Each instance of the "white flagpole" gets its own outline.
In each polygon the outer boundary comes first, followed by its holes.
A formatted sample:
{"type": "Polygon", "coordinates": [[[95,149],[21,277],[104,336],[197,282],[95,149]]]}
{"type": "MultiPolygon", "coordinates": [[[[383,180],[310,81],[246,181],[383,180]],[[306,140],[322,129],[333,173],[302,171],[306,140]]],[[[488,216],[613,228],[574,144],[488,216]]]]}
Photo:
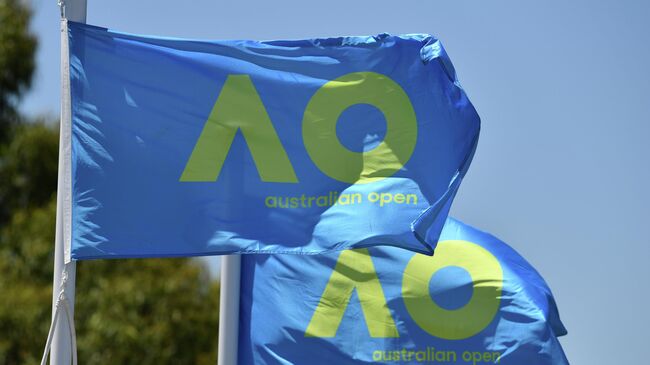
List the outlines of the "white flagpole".
{"type": "MultiPolygon", "coordinates": [[[[241,256],[237,255],[223,256],[222,262],[220,315],[218,354],[218,365],[237,365],[240,279],[241,256]]],[[[59,299],[60,289],[64,289],[69,303],[70,315],[74,315],[75,280],[76,268],[74,260],[66,264],[63,219],[62,215],[63,207],[63,197],[60,193],[57,199],[57,208],[53,295],[53,315],[59,299]]],[[[65,365],[71,362],[73,355],[71,351],[71,336],[69,323],[59,321],[54,329],[50,359],[50,365],[65,365]]],[[[85,23],[87,10],[87,0],[64,0],[65,15],[68,20],[85,23]]],[[[69,88],[66,88],[68,75],[67,62],[63,57],[68,57],[67,46],[64,52],[62,47],[62,104],[61,117],[62,137],[64,128],[70,125],[63,120],[70,120],[69,110],[63,101],[65,93],[69,93],[69,88]]],[[[61,141],[59,155],[58,193],[66,189],[63,178],[64,164],[63,141],[61,141]]],[[[62,34],[62,42],[67,42],[67,35],[62,34]]],[[[67,317],[61,316],[66,321],[67,317]]]]}
{"type": "MultiPolygon", "coordinates": [[[[222,256],[221,267],[220,309],[219,316],[218,365],[237,365],[238,361],[239,313],[241,268],[241,255],[228,255],[222,256]]],[[[243,194],[244,179],[243,171],[236,171],[224,172],[221,177],[226,183],[225,189],[235,196],[243,194]]],[[[238,204],[225,208],[221,213],[232,219],[236,218],[243,219],[244,213],[238,204]]],[[[242,145],[231,150],[230,155],[232,159],[237,159],[236,163],[239,167],[244,165],[243,159],[244,153],[242,145]]]]}
{"type": "MultiPolygon", "coordinates": [[[[72,354],[72,336],[71,329],[74,324],[70,322],[74,313],[76,267],[73,261],[66,264],[64,224],[63,212],[66,186],[65,171],[71,162],[65,159],[66,154],[64,136],[69,136],[69,132],[64,129],[70,127],[69,92],[68,68],[67,35],[63,33],[64,29],[62,26],[61,33],[61,80],[62,84],[61,107],[61,126],[59,156],[59,163],[57,191],[57,201],[53,290],[53,304],[52,311],[53,319],[58,306],[61,290],[65,293],[69,318],[64,314],[59,313],[52,337],[50,359],[50,365],[66,365],[72,362],[73,356],[76,360],[76,354],[72,354]]],[[[65,17],[70,20],[85,23],[86,19],[87,0],[65,0],[61,2],[65,9],[65,17]]]]}
{"type": "Polygon", "coordinates": [[[238,345],[239,305],[240,285],[241,255],[228,255],[222,257],[221,285],[220,302],[219,329],[218,360],[218,365],[237,365],[238,345]]]}

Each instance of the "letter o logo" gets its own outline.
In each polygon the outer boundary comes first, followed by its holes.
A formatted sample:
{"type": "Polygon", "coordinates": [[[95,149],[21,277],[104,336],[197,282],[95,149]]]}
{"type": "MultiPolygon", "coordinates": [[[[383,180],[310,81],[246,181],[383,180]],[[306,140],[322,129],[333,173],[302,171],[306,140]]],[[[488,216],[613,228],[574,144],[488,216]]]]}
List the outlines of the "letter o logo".
{"type": "Polygon", "coordinates": [[[499,308],[503,281],[503,273],[500,263],[492,254],[480,246],[470,242],[458,240],[440,241],[433,257],[422,255],[414,255],[405,268],[402,285],[402,293],[407,310],[418,326],[431,335],[437,337],[450,340],[458,340],[468,338],[478,333],[490,324],[499,308]],[[455,266],[463,268],[470,274],[473,284],[473,292],[470,301],[459,309],[449,310],[440,307],[430,296],[429,283],[433,275],[439,270],[449,266],[455,266]]]}
{"type": "Polygon", "coordinates": [[[323,85],[311,98],[305,110],[302,127],[303,139],[308,153],[313,161],[323,173],[336,180],[348,183],[367,183],[380,180],[393,175],[403,167],[410,158],[416,145],[417,135],[417,123],[415,113],[409,98],[403,89],[387,76],[372,72],[357,72],[344,75],[323,85]],[[355,104],[369,104],[379,109],[384,115],[386,122],[386,132],[384,140],[376,147],[370,151],[360,152],[351,151],[341,144],[336,133],[337,122],[342,112],[355,104]]]}

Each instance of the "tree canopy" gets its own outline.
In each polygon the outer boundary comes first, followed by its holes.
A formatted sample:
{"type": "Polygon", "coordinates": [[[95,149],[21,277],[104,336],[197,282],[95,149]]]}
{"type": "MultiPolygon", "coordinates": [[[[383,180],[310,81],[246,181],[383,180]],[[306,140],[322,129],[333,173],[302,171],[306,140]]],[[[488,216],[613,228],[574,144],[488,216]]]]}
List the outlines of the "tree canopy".
{"type": "Polygon", "coordinates": [[[0,142],[7,141],[10,124],[16,119],[15,106],[21,95],[30,86],[35,66],[34,55],[37,44],[36,38],[30,33],[28,25],[31,13],[19,0],[0,0],[0,142]]]}

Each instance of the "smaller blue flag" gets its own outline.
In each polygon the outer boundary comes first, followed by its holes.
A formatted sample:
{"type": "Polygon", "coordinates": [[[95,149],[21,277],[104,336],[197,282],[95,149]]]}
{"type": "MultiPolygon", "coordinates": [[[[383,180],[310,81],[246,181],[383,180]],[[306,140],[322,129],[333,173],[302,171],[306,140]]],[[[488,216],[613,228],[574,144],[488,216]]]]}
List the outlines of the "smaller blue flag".
{"type": "Polygon", "coordinates": [[[240,313],[239,363],[244,364],[391,364],[469,364],[544,365],[568,363],[557,337],[567,333],[560,320],[556,304],[549,288],[537,271],[513,249],[493,236],[449,218],[445,225],[435,253],[433,257],[388,247],[350,250],[320,256],[262,255],[243,256],[240,313]]]}

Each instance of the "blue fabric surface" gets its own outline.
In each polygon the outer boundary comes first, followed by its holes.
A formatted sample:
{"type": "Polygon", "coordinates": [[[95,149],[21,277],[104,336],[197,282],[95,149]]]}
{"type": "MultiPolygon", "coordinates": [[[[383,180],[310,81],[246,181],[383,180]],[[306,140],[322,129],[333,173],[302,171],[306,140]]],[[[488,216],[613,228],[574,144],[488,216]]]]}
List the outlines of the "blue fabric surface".
{"type": "Polygon", "coordinates": [[[199,41],[131,35],[69,21],[70,70],[72,110],[72,182],[71,255],[73,259],[183,256],[240,253],[293,253],[312,254],[348,248],[388,245],[431,254],[455,194],[471,159],[479,136],[479,118],[456,79],[455,71],[439,41],[427,35],[351,37],[289,41],[199,41]],[[215,151],[227,152],[222,162],[215,151]]]}
{"type": "Polygon", "coordinates": [[[378,247],[356,250],[349,260],[342,257],[352,251],[315,256],[269,255],[246,256],[242,258],[239,347],[239,363],[248,365],[295,364],[325,365],[368,364],[474,364],[535,365],[568,364],[557,337],[566,334],[550,289],[536,270],[513,249],[493,236],[449,218],[442,232],[438,248],[432,257],[390,247],[378,247]],[[425,303],[420,308],[412,303],[425,303]],[[369,257],[373,266],[366,264],[369,257]]]}

